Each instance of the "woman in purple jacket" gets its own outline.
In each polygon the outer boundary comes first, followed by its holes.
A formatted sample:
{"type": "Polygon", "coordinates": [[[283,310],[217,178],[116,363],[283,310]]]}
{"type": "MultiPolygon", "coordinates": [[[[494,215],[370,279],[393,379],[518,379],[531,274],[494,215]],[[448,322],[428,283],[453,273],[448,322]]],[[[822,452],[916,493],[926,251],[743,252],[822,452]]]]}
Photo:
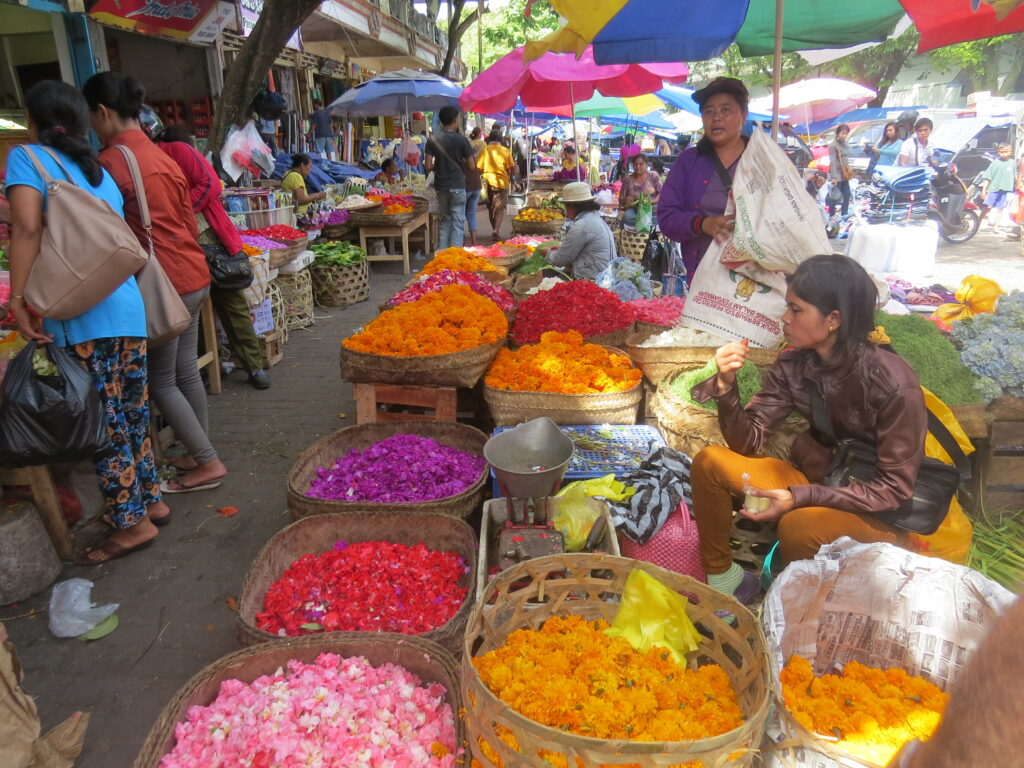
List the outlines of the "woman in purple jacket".
{"type": "Polygon", "coordinates": [[[682,244],[683,259],[688,275],[692,275],[713,239],[727,237],[734,225],[734,215],[724,215],[737,163],[746,146],[746,140],[740,133],[747,118],[749,94],[741,80],[727,77],[719,77],[693,94],[693,99],[700,105],[705,135],[696,146],[686,149],[674,164],[663,186],[657,209],[660,229],[668,237],[682,244]]]}

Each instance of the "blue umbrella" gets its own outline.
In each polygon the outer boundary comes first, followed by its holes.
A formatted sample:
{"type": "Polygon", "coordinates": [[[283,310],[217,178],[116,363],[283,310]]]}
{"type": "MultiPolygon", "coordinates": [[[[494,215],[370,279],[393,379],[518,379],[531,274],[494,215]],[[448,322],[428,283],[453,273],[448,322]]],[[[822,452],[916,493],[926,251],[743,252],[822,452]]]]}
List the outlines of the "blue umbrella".
{"type": "Polygon", "coordinates": [[[600,118],[601,124],[630,126],[657,131],[665,131],[674,136],[677,131],[676,127],[666,119],[662,112],[656,111],[643,116],[621,115],[607,115],[600,118]]]}
{"type": "Polygon", "coordinates": [[[346,114],[352,117],[366,117],[384,115],[402,115],[414,111],[436,111],[445,106],[458,106],[458,99],[463,89],[437,74],[407,69],[400,69],[379,75],[347,91],[340,97],[330,104],[329,109],[334,114],[346,114]]]}
{"type": "MultiPolygon", "coordinates": [[[[700,106],[692,99],[693,89],[677,86],[667,85],[654,94],[666,103],[677,108],[695,115],[700,115],[700,106]]],[[[759,121],[770,121],[772,118],[771,114],[752,111],[748,113],[748,120],[759,121]]]]}

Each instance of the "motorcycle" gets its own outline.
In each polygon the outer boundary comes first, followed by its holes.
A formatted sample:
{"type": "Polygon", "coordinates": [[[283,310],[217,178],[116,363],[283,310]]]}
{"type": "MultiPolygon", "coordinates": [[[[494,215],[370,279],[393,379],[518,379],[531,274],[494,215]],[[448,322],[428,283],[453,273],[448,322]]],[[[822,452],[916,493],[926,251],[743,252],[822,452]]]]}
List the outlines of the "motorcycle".
{"type": "Polygon", "coordinates": [[[941,237],[949,243],[958,244],[967,242],[978,232],[980,225],[980,217],[975,203],[971,201],[968,189],[962,180],[956,175],[955,169],[948,161],[935,165],[935,175],[931,182],[934,192],[929,203],[928,217],[938,223],[941,237]]]}

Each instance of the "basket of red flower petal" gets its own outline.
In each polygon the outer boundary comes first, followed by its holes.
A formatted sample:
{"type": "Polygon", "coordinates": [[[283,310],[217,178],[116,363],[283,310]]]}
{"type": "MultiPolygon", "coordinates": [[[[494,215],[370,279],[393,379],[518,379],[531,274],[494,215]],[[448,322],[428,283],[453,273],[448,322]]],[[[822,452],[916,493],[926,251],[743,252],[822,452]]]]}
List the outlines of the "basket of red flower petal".
{"type": "Polygon", "coordinates": [[[568,765],[580,768],[627,764],[641,768],[666,768],[670,766],[750,766],[759,748],[770,703],[769,671],[763,634],[756,618],[739,602],[690,577],[644,562],[603,554],[568,554],[537,558],[513,566],[489,581],[471,613],[464,640],[460,679],[473,766],[492,768],[499,766],[568,765]],[[691,625],[686,633],[676,614],[672,623],[680,629],[675,647],[641,642],[638,633],[616,623],[616,616],[631,603],[622,597],[630,584],[657,588],[648,575],[679,597],[691,625]]]}
{"type": "Polygon", "coordinates": [[[545,331],[562,331],[575,330],[589,340],[600,339],[602,343],[617,342],[610,345],[623,345],[634,321],[634,314],[629,304],[622,301],[615,293],[584,280],[561,282],[550,289],[528,297],[521,303],[511,334],[512,341],[518,344],[535,343],[545,331]]]}
{"type": "Polygon", "coordinates": [[[539,343],[500,351],[485,378],[484,397],[496,426],[507,426],[545,416],[560,424],[635,424],[641,395],[641,372],[633,367],[627,355],[619,349],[588,343],[576,331],[552,332],[543,333],[539,343]]]}
{"type": "Polygon", "coordinates": [[[415,421],[411,422],[366,424],[344,428],[317,441],[300,455],[293,466],[288,479],[288,506],[293,519],[328,513],[436,512],[454,517],[466,517],[481,504],[488,471],[482,452],[488,436],[474,427],[450,422],[415,421]]]}
{"type": "Polygon", "coordinates": [[[401,634],[336,633],[276,640],[234,652],[210,664],[183,685],[159,715],[135,761],[134,768],[179,768],[220,765],[276,766],[289,764],[297,749],[319,764],[349,766],[365,764],[371,754],[378,764],[447,768],[465,741],[456,661],[448,651],[429,640],[401,634]],[[320,705],[311,710],[308,703],[315,700],[320,705]]]}
{"type": "Polygon", "coordinates": [[[253,561],[240,597],[236,617],[237,638],[243,646],[281,637],[332,632],[391,632],[416,635],[436,642],[458,655],[475,588],[476,540],[472,529],[462,520],[434,513],[376,513],[372,515],[348,514],[317,515],[296,521],[273,536],[253,561]]]}

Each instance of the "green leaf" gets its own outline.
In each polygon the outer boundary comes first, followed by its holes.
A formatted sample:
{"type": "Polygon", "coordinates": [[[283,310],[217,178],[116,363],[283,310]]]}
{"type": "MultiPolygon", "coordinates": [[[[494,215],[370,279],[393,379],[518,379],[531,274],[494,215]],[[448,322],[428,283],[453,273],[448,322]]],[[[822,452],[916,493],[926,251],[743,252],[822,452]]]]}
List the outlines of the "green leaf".
{"type": "Polygon", "coordinates": [[[311,622],[299,626],[302,629],[312,631],[323,631],[323,626],[318,623],[311,622]]]}
{"type": "Polygon", "coordinates": [[[119,620],[117,614],[112,614],[105,619],[90,631],[78,636],[78,639],[86,641],[92,641],[100,639],[112,633],[119,626],[119,620]]]}

